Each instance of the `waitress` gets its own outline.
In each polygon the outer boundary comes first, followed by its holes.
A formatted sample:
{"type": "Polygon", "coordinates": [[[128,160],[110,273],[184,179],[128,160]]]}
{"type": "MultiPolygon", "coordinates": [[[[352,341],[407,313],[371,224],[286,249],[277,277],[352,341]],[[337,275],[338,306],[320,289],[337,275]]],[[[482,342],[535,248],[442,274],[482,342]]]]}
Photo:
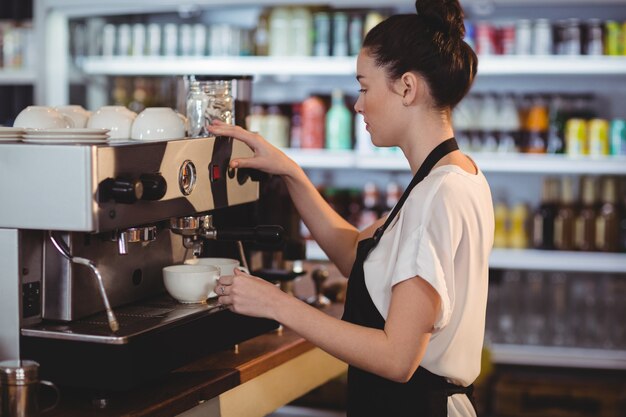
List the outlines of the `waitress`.
{"type": "Polygon", "coordinates": [[[394,15],[368,32],[357,61],[357,79],[361,87],[355,110],[363,115],[373,143],[380,147],[400,146],[410,165],[414,178],[391,213],[360,232],[339,216],[322,198],[300,167],[258,135],[227,124],[213,125],[211,133],[240,139],[253,149],[254,157],[231,161],[231,167],[253,168],[283,177],[301,217],[324,252],[349,279],[343,320],[338,320],[286,294],[264,280],[236,271],[236,275],[222,277],[216,290],[220,303],[237,313],[274,319],[348,364],[348,416],[476,416],[471,400],[471,385],[479,373],[484,330],[488,282],[488,260],[494,233],[494,218],[489,184],[474,162],[458,150],[451,124],[451,111],[467,93],[477,71],[477,56],[464,41],[463,12],[457,0],[416,0],[416,14],[394,15]]]}

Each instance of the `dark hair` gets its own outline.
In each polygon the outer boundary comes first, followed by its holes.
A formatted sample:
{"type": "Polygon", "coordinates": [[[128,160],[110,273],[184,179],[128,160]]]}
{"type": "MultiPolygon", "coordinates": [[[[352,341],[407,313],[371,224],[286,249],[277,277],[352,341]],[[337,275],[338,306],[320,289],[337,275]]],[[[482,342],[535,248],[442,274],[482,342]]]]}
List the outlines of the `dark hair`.
{"type": "Polygon", "coordinates": [[[441,108],[454,108],[468,92],[476,74],[478,59],[471,47],[463,39],[465,35],[464,14],[458,0],[416,0],[415,5],[417,14],[404,14],[391,16],[376,26],[366,35],[363,46],[375,60],[377,65],[385,68],[390,79],[396,80],[409,71],[414,71],[422,75],[428,84],[436,107],[441,108]]]}

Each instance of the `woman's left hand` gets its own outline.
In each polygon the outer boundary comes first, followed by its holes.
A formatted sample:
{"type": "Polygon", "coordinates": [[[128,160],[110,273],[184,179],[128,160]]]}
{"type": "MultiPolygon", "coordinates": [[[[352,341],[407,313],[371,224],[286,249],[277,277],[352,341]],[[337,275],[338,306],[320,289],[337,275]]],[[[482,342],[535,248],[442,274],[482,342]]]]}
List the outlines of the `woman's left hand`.
{"type": "Polygon", "coordinates": [[[274,285],[258,277],[247,274],[235,268],[234,275],[220,277],[214,292],[219,296],[218,303],[236,313],[251,316],[275,319],[276,315],[275,309],[281,298],[287,295],[274,285]]]}

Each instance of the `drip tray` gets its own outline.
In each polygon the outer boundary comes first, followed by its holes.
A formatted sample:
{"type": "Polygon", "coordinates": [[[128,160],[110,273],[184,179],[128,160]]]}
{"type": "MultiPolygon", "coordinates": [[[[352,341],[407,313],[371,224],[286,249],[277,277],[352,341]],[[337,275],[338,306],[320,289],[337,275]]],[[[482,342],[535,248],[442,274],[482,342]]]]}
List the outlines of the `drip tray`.
{"type": "Polygon", "coordinates": [[[44,321],[40,323],[22,328],[21,332],[23,336],[115,344],[126,344],[132,338],[148,332],[161,331],[171,326],[183,324],[191,320],[195,320],[209,314],[215,313],[220,311],[216,298],[210,299],[205,303],[191,304],[180,304],[167,295],[134,304],[113,309],[119,324],[119,330],[113,333],[108,324],[106,313],[101,313],[71,322],[64,323],[44,321]]]}
{"type": "Polygon", "coordinates": [[[139,303],[114,309],[120,325],[119,331],[114,333],[109,329],[105,313],[68,323],[42,323],[22,329],[21,346],[21,358],[36,360],[40,365],[40,376],[62,386],[70,386],[100,390],[122,391],[129,390],[143,383],[157,378],[179,367],[213,352],[229,348],[238,343],[277,328],[279,323],[271,320],[249,317],[218,308],[215,300],[204,304],[180,304],[165,296],[139,303]]]}

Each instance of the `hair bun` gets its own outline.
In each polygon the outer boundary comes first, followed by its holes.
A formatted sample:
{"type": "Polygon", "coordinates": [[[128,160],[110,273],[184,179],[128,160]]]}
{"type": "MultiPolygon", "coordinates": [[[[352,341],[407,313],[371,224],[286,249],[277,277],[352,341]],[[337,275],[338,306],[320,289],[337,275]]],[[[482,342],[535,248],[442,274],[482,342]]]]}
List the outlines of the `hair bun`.
{"type": "Polygon", "coordinates": [[[416,0],[415,6],[418,16],[426,20],[431,27],[440,31],[447,33],[451,36],[455,36],[462,39],[465,35],[464,16],[463,10],[458,0],[416,0]]]}

